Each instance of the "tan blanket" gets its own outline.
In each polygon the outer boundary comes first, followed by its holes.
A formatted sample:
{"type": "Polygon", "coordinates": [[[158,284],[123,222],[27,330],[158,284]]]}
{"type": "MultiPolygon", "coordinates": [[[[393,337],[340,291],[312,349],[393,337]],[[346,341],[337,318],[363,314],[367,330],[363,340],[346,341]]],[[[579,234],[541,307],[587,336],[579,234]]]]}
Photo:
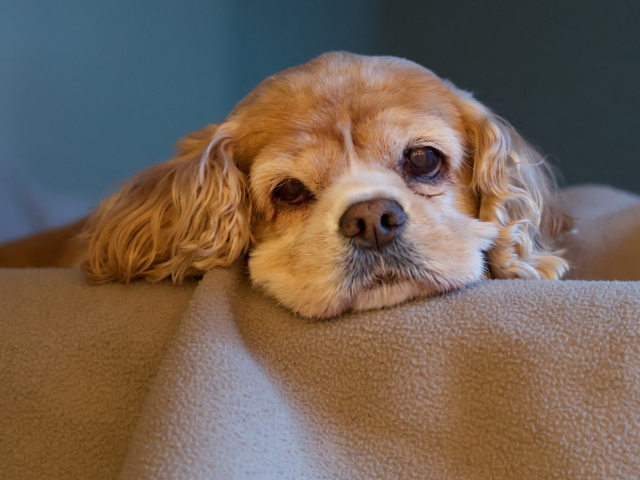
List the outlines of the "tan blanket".
{"type": "Polygon", "coordinates": [[[156,285],[141,283],[126,287],[121,285],[89,286],[79,271],[58,269],[0,270],[0,478],[9,480],[32,479],[112,479],[117,477],[146,392],[168,341],[174,334],[195,287],[194,283],[177,288],[168,283],[156,285]]]}
{"type": "Polygon", "coordinates": [[[255,292],[234,271],[212,271],[197,290],[170,351],[165,358],[141,416],[122,477],[126,479],[177,478],[251,479],[255,478],[392,479],[638,478],[640,461],[640,283],[488,281],[466,291],[373,313],[349,315],[337,321],[314,322],[295,318],[255,292]]]}
{"type": "MultiPolygon", "coordinates": [[[[555,282],[487,281],[464,291],[375,312],[348,315],[335,321],[308,321],[293,316],[248,286],[241,268],[209,272],[185,308],[194,286],[147,285],[88,287],[75,271],[0,271],[0,466],[0,478],[210,478],[215,479],[272,478],[385,478],[490,479],[547,478],[638,478],[640,457],[640,282],[573,281],[555,282]]],[[[616,269],[625,266],[625,279],[640,279],[640,249],[633,229],[640,225],[639,197],[610,190],[582,189],[568,191],[568,200],[581,217],[575,233],[567,236],[580,277],[617,278],[616,269]],[[617,240],[614,255],[606,244],[617,240]]]]}

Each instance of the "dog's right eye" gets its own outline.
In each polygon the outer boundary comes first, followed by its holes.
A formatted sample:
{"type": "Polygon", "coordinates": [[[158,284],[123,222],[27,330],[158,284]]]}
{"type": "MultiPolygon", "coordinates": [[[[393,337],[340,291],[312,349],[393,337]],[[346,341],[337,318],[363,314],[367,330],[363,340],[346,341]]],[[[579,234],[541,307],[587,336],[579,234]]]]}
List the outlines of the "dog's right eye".
{"type": "Polygon", "coordinates": [[[312,193],[300,180],[293,178],[287,178],[278,184],[278,185],[274,190],[272,194],[274,199],[281,202],[293,205],[302,203],[307,200],[313,197],[312,193]]]}

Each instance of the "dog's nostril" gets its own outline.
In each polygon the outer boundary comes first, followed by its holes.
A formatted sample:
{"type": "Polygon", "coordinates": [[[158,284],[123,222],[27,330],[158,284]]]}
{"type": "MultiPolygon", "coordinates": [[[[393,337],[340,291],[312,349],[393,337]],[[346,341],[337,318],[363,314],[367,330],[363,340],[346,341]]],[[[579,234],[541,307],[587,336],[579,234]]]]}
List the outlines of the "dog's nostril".
{"type": "Polygon", "coordinates": [[[382,215],[380,219],[380,226],[386,230],[390,230],[403,226],[406,221],[406,214],[401,208],[398,210],[391,211],[382,215]]]}
{"type": "Polygon", "coordinates": [[[391,228],[394,226],[391,222],[390,216],[387,214],[383,214],[385,215],[382,215],[380,222],[382,226],[383,227],[387,229],[391,228]]]}
{"type": "Polygon", "coordinates": [[[358,247],[368,249],[380,249],[395,241],[399,228],[403,226],[406,221],[406,214],[398,202],[390,199],[375,199],[370,201],[360,202],[350,206],[345,212],[339,222],[340,231],[345,237],[353,238],[358,247]]]}

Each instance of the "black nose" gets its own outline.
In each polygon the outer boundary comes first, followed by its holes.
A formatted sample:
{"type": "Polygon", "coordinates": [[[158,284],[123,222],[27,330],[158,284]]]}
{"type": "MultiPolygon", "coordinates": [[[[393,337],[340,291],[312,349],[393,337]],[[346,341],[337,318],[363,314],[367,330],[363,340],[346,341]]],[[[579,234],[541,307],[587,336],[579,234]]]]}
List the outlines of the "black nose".
{"type": "Polygon", "coordinates": [[[381,198],[353,204],[347,209],[339,221],[340,232],[346,237],[353,238],[357,246],[364,249],[376,249],[380,250],[394,241],[399,230],[406,221],[406,214],[400,204],[394,200],[381,198]]]}

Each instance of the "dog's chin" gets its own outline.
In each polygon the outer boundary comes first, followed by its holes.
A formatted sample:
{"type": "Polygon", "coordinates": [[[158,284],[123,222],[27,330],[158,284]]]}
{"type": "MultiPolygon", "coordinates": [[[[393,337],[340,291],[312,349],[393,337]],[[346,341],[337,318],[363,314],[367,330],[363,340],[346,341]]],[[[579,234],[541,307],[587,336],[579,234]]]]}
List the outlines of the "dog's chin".
{"type": "Polygon", "coordinates": [[[394,306],[408,301],[418,297],[427,296],[439,293],[435,287],[414,281],[409,280],[391,281],[387,279],[381,279],[375,283],[367,285],[355,295],[351,308],[352,311],[362,311],[371,310],[394,306]]]}

